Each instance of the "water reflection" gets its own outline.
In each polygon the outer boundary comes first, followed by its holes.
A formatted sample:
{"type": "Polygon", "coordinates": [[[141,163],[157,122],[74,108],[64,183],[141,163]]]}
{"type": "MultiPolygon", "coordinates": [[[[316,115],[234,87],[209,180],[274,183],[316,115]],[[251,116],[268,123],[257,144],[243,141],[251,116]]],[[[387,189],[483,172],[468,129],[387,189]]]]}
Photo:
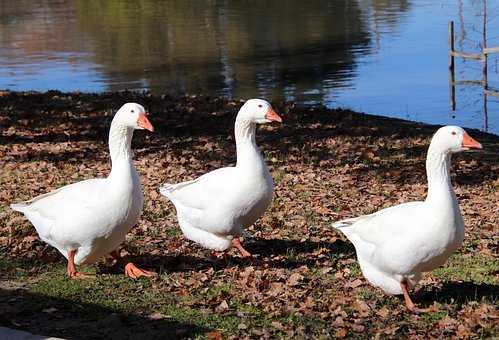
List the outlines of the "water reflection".
{"type": "MultiPolygon", "coordinates": [[[[276,99],[286,98],[304,102],[324,100],[324,92],[331,88],[347,86],[355,75],[355,55],[369,53],[371,36],[366,15],[374,15],[374,23],[392,27],[396,24],[400,13],[408,9],[408,1],[351,1],[347,0],[302,2],[282,1],[238,1],[160,0],[124,1],[119,0],[97,1],[80,0],[72,1],[39,1],[35,7],[32,1],[23,0],[18,2],[4,1],[0,2],[1,52],[2,62],[6,62],[14,56],[28,59],[26,64],[38,67],[36,60],[44,62],[48,59],[73,64],[90,61],[101,79],[109,90],[147,88],[157,92],[204,92],[235,96],[263,95],[276,99]]],[[[32,73],[28,68],[21,72],[32,73]]]]}
{"type": "Polygon", "coordinates": [[[273,98],[285,98],[301,101],[312,100],[323,101],[324,81],[328,87],[345,86],[355,75],[355,54],[368,52],[370,39],[368,29],[357,2],[347,0],[337,1],[288,2],[284,1],[206,1],[203,6],[199,6],[199,1],[149,1],[133,2],[114,1],[100,2],[83,0],[76,2],[78,26],[81,32],[96,42],[92,57],[95,63],[103,66],[103,71],[116,82],[109,87],[115,90],[140,79],[145,86],[155,91],[215,92],[232,96],[264,95],[273,98]]]}
{"type": "MultiPolygon", "coordinates": [[[[454,0],[335,0],[293,1],[289,0],[245,1],[211,0],[39,0],[0,0],[0,88],[45,90],[49,89],[95,91],[133,89],[148,89],[154,92],[189,92],[244,97],[262,96],[275,100],[285,99],[307,104],[319,103],[331,106],[342,105],[369,112],[437,123],[452,122],[448,107],[446,27],[450,12],[456,7],[454,0]]],[[[477,127],[481,126],[468,114],[466,119],[455,123],[477,127]]]]}

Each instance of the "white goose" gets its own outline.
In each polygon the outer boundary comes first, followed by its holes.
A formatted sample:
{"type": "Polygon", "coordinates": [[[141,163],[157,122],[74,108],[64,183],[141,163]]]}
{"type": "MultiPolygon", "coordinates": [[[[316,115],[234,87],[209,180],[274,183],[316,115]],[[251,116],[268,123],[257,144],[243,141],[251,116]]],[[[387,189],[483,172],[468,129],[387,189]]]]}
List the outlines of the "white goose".
{"type": "MultiPolygon", "coordinates": [[[[109,253],[118,260],[122,260],[117,249],[124,240],[127,233],[137,221],[141,213],[143,205],[143,195],[139,177],[134,167],[132,159],[131,142],[134,129],[146,129],[153,132],[153,127],[147,118],[145,110],[140,104],[128,103],[121,107],[112,120],[109,135],[109,145],[112,167],[108,178],[91,179],[68,185],[46,194],[41,195],[28,201],[10,205],[12,209],[23,213],[35,227],[41,239],[57,249],[68,260],[67,273],[70,278],[85,276],[76,270],[75,265],[92,262],[109,253]]],[[[138,268],[129,261],[125,266],[125,275],[135,278],[141,276],[151,276],[155,274],[138,268]]]]}
{"type": "Polygon", "coordinates": [[[266,211],[273,197],[274,186],[272,178],[255,141],[255,134],[256,124],[267,123],[272,121],[283,122],[268,102],[258,99],[250,99],[242,106],[237,116],[235,124],[235,132],[237,159],[236,166],[217,169],[193,180],[177,184],[165,184],[160,189],[161,194],[167,197],[175,206],[180,227],[185,237],[209,249],[220,251],[226,250],[231,244],[239,250],[243,257],[252,256],[242,246],[238,237],[242,234],[244,228],[254,223],[266,211]]]}
{"type": "Polygon", "coordinates": [[[481,145],[467,134],[462,128],[455,126],[447,126],[439,129],[433,137],[427,154],[426,167],[428,182],[428,192],[426,200],[422,202],[411,202],[383,209],[375,213],[341,221],[332,225],[340,231],[353,243],[363,275],[372,284],[389,294],[403,294],[407,308],[415,312],[419,311],[411,300],[408,291],[419,281],[422,272],[430,271],[444,264],[453,252],[461,246],[464,236],[464,224],[450,178],[451,154],[470,149],[480,149],[481,145]]]}

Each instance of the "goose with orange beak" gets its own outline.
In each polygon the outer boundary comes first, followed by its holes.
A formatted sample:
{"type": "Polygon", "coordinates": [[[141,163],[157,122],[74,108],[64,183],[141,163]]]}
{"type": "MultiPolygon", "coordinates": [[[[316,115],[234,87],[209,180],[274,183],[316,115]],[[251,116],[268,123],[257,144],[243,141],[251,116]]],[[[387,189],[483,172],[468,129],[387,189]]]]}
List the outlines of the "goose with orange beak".
{"type": "Polygon", "coordinates": [[[253,224],[265,213],[271,202],[274,191],[274,185],[273,180],[255,140],[256,125],[282,121],[281,117],[275,112],[267,101],[259,99],[250,99],[242,106],[238,113],[235,124],[235,133],[237,160],[236,166],[217,169],[198,178],[177,184],[165,184],[160,189],[161,194],[168,198],[175,206],[180,227],[185,237],[209,249],[216,251],[223,251],[232,246],[236,247],[244,258],[252,255],[243,247],[239,239],[245,228],[253,224]]]}
{"type": "Polygon", "coordinates": [[[134,129],[145,129],[153,132],[153,127],[149,121],[145,110],[140,104],[128,103],[119,108],[112,121],[109,134],[109,147],[112,167],[108,178],[91,179],[68,185],[46,194],[41,195],[28,201],[10,205],[12,209],[23,213],[35,227],[41,240],[56,248],[67,260],[67,273],[70,278],[86,276],[75,269],[77,265],[93,262],[104,256],[110,254],[124,265],[125,274],[133,279],[142,276],[150,277],[156,274],[137,267],[132,263],[121,257],[118,248],[125,239],[125,235],[136,223],[141,213],[143,205],[143,195],[138,173],[135,170],[132,158],[131,143],[134,129]]]}
{"type": "Polygon", "coordinates": [[[406,307],[413,312],[421,312],[426,310],[417,308],[409,296],[409,291],[420,279],[422,273],[430,271],[444,264],[447,260],[462,244],[464,236],[464,223],[452,185],[450,176],[451,154],[462,151],[482,148],[481,144],[468,135],[462,128],[455,126],[446,126],[439,129],[433,137],[427,154],[426,167],[428,183],[428,192],[425,201],[405,203],[381,210],[375,213],[333,223],[333,227],[342,232],[354,245],[363,275],[372,284],[389,294],[403,294],[406,307]]]}

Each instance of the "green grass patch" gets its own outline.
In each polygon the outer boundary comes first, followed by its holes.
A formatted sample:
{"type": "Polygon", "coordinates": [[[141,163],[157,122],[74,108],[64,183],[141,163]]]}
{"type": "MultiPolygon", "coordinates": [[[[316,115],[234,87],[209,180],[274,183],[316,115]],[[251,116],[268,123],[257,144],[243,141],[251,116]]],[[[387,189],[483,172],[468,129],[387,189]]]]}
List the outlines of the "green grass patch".
{"type": "Polygon", "coordinates": [[[445,311],[436,311],[438,312],[425,313],[421,315],[421,320],[426,323],[428,324],[432,324],[439,321],[440,320],[447,316],[449,314],[445,311]]]}
{"type": "Polygon", "coordinates": [[[451,281],[463,281],[481,284],[497,285],[499,282],[497,275],[495,275],[499,270],[499,262],[497,259],[484,257],[479,255],[473,255],[465,257],[461,254],[455,254],[449,259],[445,265],[437,269],[432,272],[433,276],[442,280],[451,281]]]}
{"type": "Polygon", "coordinates": [[[361,276],[362,274],[360,267],[357,261],[356,261],[347,265],[347,267],[350,271],[350,276],[354,277],[361,276]]]}

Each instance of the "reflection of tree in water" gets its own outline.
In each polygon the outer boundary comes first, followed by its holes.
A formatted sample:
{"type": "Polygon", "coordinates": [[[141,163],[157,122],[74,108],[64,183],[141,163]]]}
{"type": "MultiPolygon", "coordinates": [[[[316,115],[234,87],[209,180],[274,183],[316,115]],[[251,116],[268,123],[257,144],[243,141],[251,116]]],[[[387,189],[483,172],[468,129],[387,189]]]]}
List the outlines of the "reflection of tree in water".
{"type": "MultiPolygon", "coordinates": [[[[292,97],[304,93],[317,92],[317,100],[321,100],[323,84],[327,82],[327,87],[344,86],[353,76],[356,53],[368,49],[370,41],[368,28],[359,8],[358,2],[345,0],[331,1],[322,0],[306,2],[272,1],[259,2],[237,1],[205,2],[201,7],[196,0],[147,1],[133,2],[113,0],[105,1],[89,1],[81,0],[76,2],[78,25],[83,34],[95,41],[94,61],[102,66],[104,71],[115,83],[110,89],[121,89],[121,84],[141,80],[154,91],[167,91],[176,90],[196,92],[218,89],[218,93],[242,96],[261,94],[280,99],[285,94],[292,97]]],[[[395,21],[399,10],[407,9],[406,1],[369,1],[374,9],[397,3],[391,16],[385,14],[380,17],[395,21]]]]}
{"type": "Polygon", "coordinates": [[[321,0],[296,2],[280,0],[255,1],[145,0],[130,1],[116,0],[40,0],[35,7],[32,1],[20,0],[16,2],[0,1],[0,47],[17,46],[13,49],[0,50],[0,57],[31,61],[68,58],[71,54],[75,63],[90,59],[106,79],[110,90],[147,87],[154,91],[169,92],[179,91],[213,93],[240,96],[264,95],[276,99],[285,97],[300,101],[314,99],[320,102],[328,89],[347,85],[355,75],[355,60],[358,54],[370,52],[372,21],[393,28],[401,13],[408,10],[407,0],[321,0]]]}
{"type": "MultiPolygon", "coordinates": [[[[15,21],[23,18],[29,16],[30,10],[29,11],[30,6],[28,4],[29,0],[19,0],[15,3],[10,1],[0,1],[0,25],[2,26],[10,24],[15,21]]],[[[3,38],[4,33],[2,28],[2,34],[0,35],[0,39],[3,38]]]]}
{"type": "Polygon", "coordinates": [[[377,27],[381,26],[391,31],[395,30],[397,24],[399,23],[401,14],[408,11],[409,7],[409,0],[357,0],[360,8],[368,12],[371,20],[377,27]]]}
{"type": "Polygon", "coordinates": [[[0,1],[0,57],[12,58],[21,62],[40,60],[69,58],[67,52],[73,56],[89,49],[88,43],[78,38],[80,34],[74,24],[75,13],[72,0],[60,0],[56,1],[46,0],[40,0],[35,3],[30,0],[17,0],[15,1],[0,1]],[[63,57],[58,54],[65,54],[63,57]]]}
{"type": "Polygon", "coordinates": [[[369,30],[371,31],[372,38],[374,41],[375,49],[379,51],[381,42],[381,35],[386,32],[393,33],[397,32],[397,26],[404,14],[408,12],[409,4],[408,0],[399,0],[395,1],[391,0],[357,0],[359,6],[364,13],[364,16],[370,24],[369,30]]]}

